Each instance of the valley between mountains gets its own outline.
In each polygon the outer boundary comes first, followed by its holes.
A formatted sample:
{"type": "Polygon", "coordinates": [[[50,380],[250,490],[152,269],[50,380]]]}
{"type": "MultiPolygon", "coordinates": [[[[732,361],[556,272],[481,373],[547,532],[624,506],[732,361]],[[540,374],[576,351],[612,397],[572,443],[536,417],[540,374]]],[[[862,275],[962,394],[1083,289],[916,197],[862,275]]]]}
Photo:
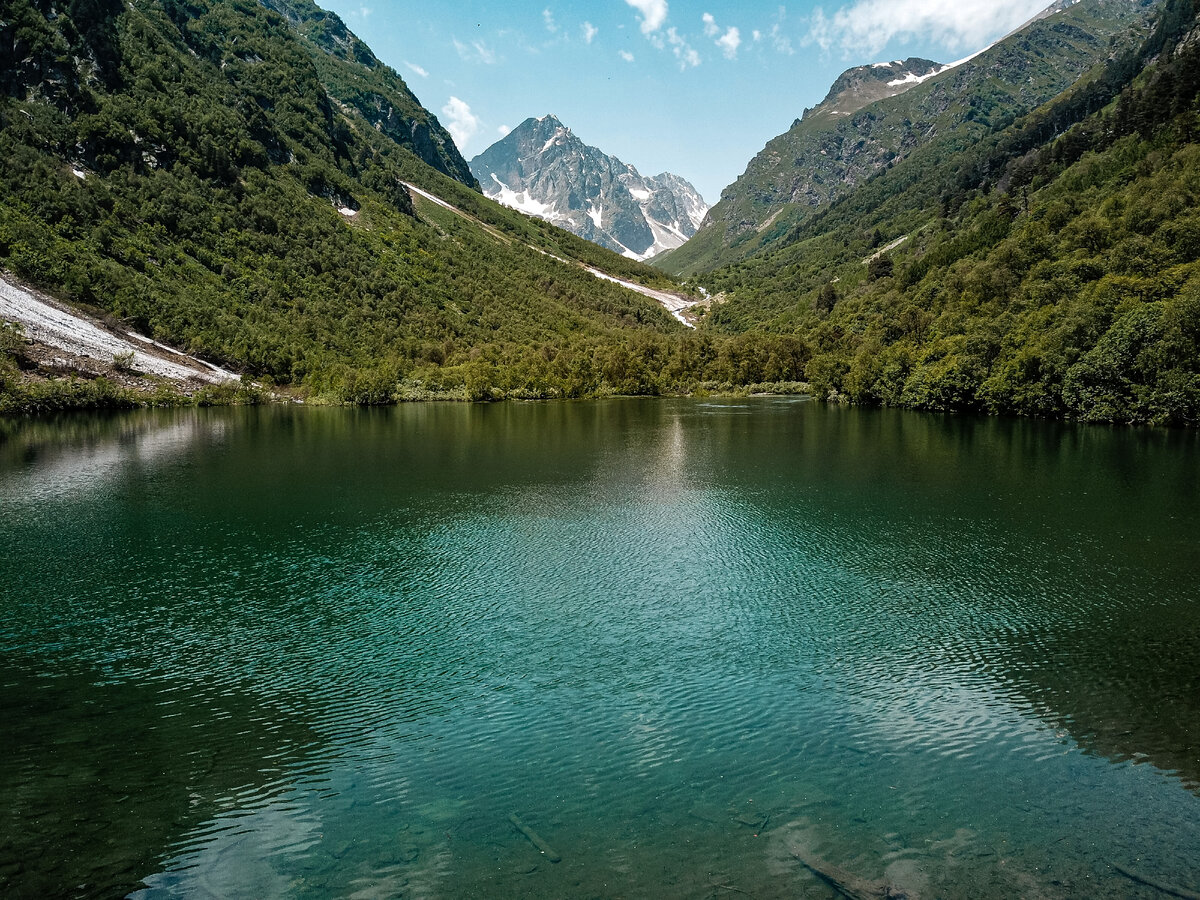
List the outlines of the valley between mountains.
{"type": "MultiPolygon", "coordinates": [[[[801,390],[833,402],[1142,424],[1195,425],[1200,417],[1200,112],[1200,19],[1191,0],[1061,0],[999,42],[951,63],[916,57],[855,65],[754,158],[712,209],[685,177],[667,172],[651,176],[585,142],[552,113],[529,118],[471,161],[402,79],[334,15],[305,0],[159,0],[135,5],[105,0],[59,8],[48,0],[1,0],[0,34],[0,266],[13,290],[28,288],[142,343],[155,342],[238,377],[209,388],[205,402],[246,402],[273,396],[364,405],[414,399],[528,399],[801,390]]],[[[98,349],[86,364],[50,354],[28,316],[6,311],[0,338],[0,410],[13,413],[190,400],[138,357],[98,349]]]]}

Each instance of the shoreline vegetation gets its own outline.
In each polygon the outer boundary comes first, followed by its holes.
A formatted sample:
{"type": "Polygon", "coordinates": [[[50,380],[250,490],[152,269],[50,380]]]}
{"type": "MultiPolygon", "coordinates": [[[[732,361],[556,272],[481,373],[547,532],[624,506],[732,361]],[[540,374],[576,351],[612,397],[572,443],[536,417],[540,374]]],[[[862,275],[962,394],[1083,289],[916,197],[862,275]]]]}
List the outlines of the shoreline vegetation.
{"type": "Polygon", "coordinates": [[[0,368],[0,416],[36,416],[74,412],[184,407],[239,406],[285,403],[330,406],[389,406],[418,402],[479,402],[588,400],[621,397],[698,397],[809,396],[811,390],[806,382],[778,382],[737,385],[726,382],[701,382],[683,391],[628,394],[608,390],[569,396],[555,390],[506,389],[469,383],[454,373],[429,381],[408,378],[396,384],[391,391],[374,390],[361,399],[293,390],[281,391],[256,382],[231,382],[194,388],[164,380],[148,378],[138,387],[129,387],[107,376],[16,377],[0,368]]]}
{"type": "MultiPolygon", "coordinates": [[[[1126,31],[1071,88],[1032,110],[976,92],[955,139],[882,163],[850,193],[800,221],[781,220],[762,233],[773,242],[742,261],[685,282],[486,199],[450,141],[403,83],[333,16],[306,0],[237,5],[215,0],[147,5],[85,4],[64,14],[34,0],[7,0],[0,27],[18,64],[0,72],[0,302],[9,277],[58,313],[86,319],[101,334],[89,350],[19,310],[0,317],[26,325],[0,329],[0,415],[151,406],[289,401],[368,406],[427,400],[483,401],[808,392],[823,401],[928,411],[1183,427],[1200,425],[1200,82],[1200,18],[1191,0],[1164,0],[1151,25],[1126,31]],[[157,365],[188,367],[165,377],[157,365]]],[[[1062,50],[1052,23],[1013,57],[1062,50]]],[[[1084,25],[1113,12],[1111,0],[1074,11],[1084,25]]]]}
{"type": "Polygon", "coordinates": [[[616,344],[605,341],[489,345],[445,348],[439,361],[390,358],[370,364],[331,363],[298,381],[276,381],[269,373],[237,372],[138,333],[128,322],[96,308],[69,305],[8,272],[0,272],[0,414],[24,415],[89,410],[295,402],[322,405],[374,406],[427,401],[465,402],[511,400],[595,399],[618,396],[747,396],[753,394],[808,394],[808,382],[799,378],[808,357],[802,342],[787,336],[714,336],[694,334],[639,334],[636,339],[616,344]]]}

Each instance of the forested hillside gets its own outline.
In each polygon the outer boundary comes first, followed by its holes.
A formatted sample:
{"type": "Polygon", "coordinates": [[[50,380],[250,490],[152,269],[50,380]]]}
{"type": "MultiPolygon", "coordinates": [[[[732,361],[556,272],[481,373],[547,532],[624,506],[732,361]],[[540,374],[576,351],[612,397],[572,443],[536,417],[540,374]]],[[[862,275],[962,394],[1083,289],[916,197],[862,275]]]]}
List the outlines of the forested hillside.
{"type": "MultiPolygon", "coordinates": [[[[79,0],[60,10],[48,0],[2,0],[0,21],[0,267],[66,301],[117,318],[144,334],[255,378],[325,396],[370,403],[446,392],[459,396],[570,396],[677,389],[728,371],[754,377],[763,367],[716,363],[747,352],[765,362],[781,338],[739,338],[698,358],[687,357],[682,326],[653,301],[588,274],[579,263],[662,288],[673,283],[660,273],[482,198],[453,144],[397,77],[331,15],[302,0],[277,0],[268,7],[249,0],[170,0],[125,4],[112,0],[79,0]],[[427,200],[412,201],[405,181],[435,194],[467,214],[456,215],[427,200]]],[[[20,383],[8,359],[21,343],[9,336],[0,356],[10,394],[20,383]]]]}
{"type": "MultiPolygon", "coordinates": [[[[1049,101],[1020,113],[980,109],[951,139],[911,145],[856,186],[797,216],[777,216],[750,257],[698,279],[714,298],[692,332],[648,298],[593,276],[585,267],[661,289],[688,291],[660,272],[483,198],[449,138],[399,79],[333,17],[303,0],[145,0],[77,0],[60,10],[47,0],[0,1],[0,270],[54,296],[256,380],[312,397],[367,403],[426,397],[572,397],[797,387],[805,379],[819,396],[928,409],[1075,417],[1096,421],[1195,424],[1200,417],[1200,112],[1200,29],[1193,0],[1167,0],[1146,26],[1140,2],[1127,2],[1135,26],[1107,37],[1100,62],[1049,101]]],[[[19,333],[0,331],[0,410],[47,408],[27,387],[34,372],[19,333]]],[[[1086,0],[1039,24],[1078,57],[1095,37],[1052,29],[1110,12],[1116,0],[1086,0]]],[[[65,402],[110,402],[113,392],[70,389],[65,402]]],[[[1049,44],[1003,45],[999,61],[1049,44]]],[[[996,74],[995,97],[1025,95],[996,74]]],[[[895,99],[920,105],[934,95],[913,90],[895,99]]]]}
{"type": "Polygon", "coordinates": [[[825,101],[767,144],[734,183],[726,188],[697,235],[680,248],[657,258],[654,263],[670,273],[691,275],[736,262],[767,250],[802,222],[876,176],[922,152],[926,161],[957,153],[1070,87],[1078,78],[1114,52],[1139,42],[1150,0],[1084,0],[1078,3],[1059,2],[1057,12],[1036,20],[979,55],[948,70],[919,59],[851,69],[836,82],[825,101]],[[861,75],[864,70],[873,73],[900,71],[929,79],[906,88],[903,82],[891,88],[896,97],[875,93],[888,87],[861,75]]]}
{"type": "Polygon", "coordinates": [[[816,393],[858,401],[936,410],[972,410],[1119,422],[1194,424],[1200,419],[1200,31],[1194,0],[1168,0],[1136,49],[1116,55],[1063,95],[944,159],[917,153],[788,233],[772,251],[710,275],[709,287],[722,296],[708,314],[708,328],[729,332],[763,329],[802,337],[812,356],[805,369],[816,393]]]}

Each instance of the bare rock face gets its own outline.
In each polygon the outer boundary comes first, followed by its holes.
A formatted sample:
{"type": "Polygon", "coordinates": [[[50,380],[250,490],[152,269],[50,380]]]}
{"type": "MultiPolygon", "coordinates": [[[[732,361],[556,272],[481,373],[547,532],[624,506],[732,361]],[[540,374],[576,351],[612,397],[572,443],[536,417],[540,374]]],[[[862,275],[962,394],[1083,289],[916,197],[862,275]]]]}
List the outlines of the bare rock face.
{"type": "Polygon", "coordinates": [[[950,68],[930,60],[916,57],[907,59],[853,67],[842,74],[834,83],[824,100],[814,108],[805,110],[803,118],[825,117],[832,121],[835,117],[849,115],[874,102],[897,95],[950,68]]]}
{"type": "Polygon", "coordinates": [[[581,142],[556,116],[530,118],[470,162],[471,169],[486,195],[508,206],[542,218],[595,243],[640,261],[679,246],[696,232],[709,207],[691,184],[670,172],[645,178],[634,167],[581,142]]]}

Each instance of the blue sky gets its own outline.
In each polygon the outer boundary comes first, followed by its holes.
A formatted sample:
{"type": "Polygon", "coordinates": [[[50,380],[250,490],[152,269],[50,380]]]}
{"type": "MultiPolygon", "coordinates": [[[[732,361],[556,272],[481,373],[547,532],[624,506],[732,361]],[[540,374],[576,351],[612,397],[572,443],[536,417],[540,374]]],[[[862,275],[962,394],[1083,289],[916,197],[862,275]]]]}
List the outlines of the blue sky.
{"type": "Polygon", "coordinates": [[[808,0],[793,3],[715,0],[562,0],[431,3],[426,0],[317,0],[340,15],[383,61],[397,70],[424,105],[450,130],[468,160],[528,117],[554,113],[583,140],[637,167],[646,176],[668,170],[690,180],[712,204],[770,138],[785,131],[804,109],[819,103],[838,74],[853,65],[917,55],[948,63],[973,53],[1025,22],[1051,0],[808,0]]]}

